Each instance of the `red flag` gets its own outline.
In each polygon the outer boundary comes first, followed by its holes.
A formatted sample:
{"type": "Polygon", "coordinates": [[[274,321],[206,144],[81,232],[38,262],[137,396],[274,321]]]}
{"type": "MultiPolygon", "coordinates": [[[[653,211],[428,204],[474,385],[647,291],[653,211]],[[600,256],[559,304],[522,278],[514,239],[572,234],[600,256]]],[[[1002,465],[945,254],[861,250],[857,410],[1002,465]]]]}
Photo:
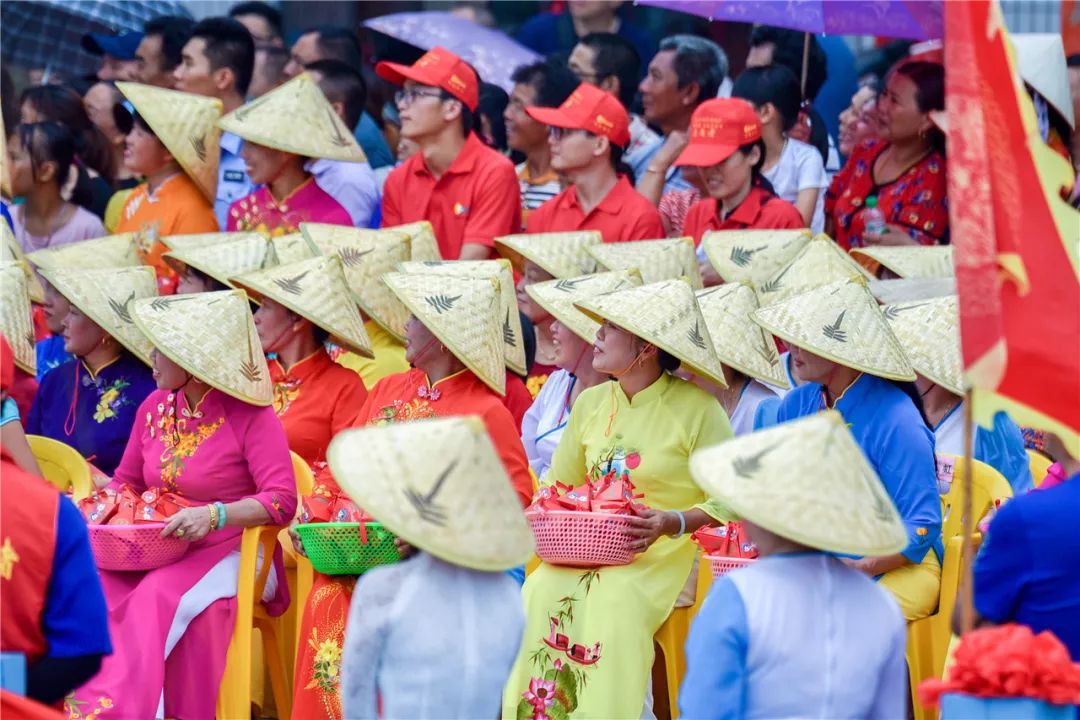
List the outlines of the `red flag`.
{"type": "Polygon", "coordinates": [[[973,386],[973,409],[979,422],[988,423],[997,410],[1007,410],[1018,423],[1057,432],[1078,457],[1080,446],[1080,287],[1077,255],[1080,250],[1080,215],[1061,198],[1062,187],[1071,187],[1074,178],[1069,164],[1047,147],[1039,137],[1033,106],[1021,83],[998,5],[988,0],[945,3],[945,47],[950,223],[960,301],[962,348],[967,377],[973,386]]]}

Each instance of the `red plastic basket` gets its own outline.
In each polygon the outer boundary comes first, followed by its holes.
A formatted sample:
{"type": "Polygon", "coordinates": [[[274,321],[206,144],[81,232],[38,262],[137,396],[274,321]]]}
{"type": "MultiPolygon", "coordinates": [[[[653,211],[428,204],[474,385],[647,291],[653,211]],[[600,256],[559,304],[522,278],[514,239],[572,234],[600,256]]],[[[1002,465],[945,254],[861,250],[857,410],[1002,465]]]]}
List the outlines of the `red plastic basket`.
{"type": "Polygon", "coordinates": [[[711,571],[713,578],[718,578],[733,570],[744,567],[754,562],[758,558],[741,558],[710,554],[705,554],[705,559],[709,561],[711,571]]]}
{"type": "Polygon", "coordinates": [[[131,525],[89,525],[90,542],[99,569],[115,571],[143,571],[174,563],[186,553],[190,543],[185,540],[171,536],[162,539],[160,535],[165,523],[146,523],[131,525]]]}
{"type": "Polygon", "coordinates": [[[536,554],[547,563],[575,567],[594,567],[630,564],[636,554],[629,548],[634,538],[625,532],[629,526],[628,516],[596,512],[570,511],[528,511],[526,516],[532,528],[536,541],[536,554]]]}

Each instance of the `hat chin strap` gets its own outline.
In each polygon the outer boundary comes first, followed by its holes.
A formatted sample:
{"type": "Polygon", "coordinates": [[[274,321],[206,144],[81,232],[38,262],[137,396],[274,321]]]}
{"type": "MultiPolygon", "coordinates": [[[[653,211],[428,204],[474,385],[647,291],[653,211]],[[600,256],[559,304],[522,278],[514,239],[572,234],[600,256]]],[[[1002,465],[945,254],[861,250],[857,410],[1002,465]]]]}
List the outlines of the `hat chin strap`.
{"type": "Polygon", "coordinates": [[[641,360],[642,355],[649,346],[647,343],[635,356],[629,364],[617,372],[608,372],[607,374],[613,377],[617,380],[619,380],[635,368],[641,360]]]}

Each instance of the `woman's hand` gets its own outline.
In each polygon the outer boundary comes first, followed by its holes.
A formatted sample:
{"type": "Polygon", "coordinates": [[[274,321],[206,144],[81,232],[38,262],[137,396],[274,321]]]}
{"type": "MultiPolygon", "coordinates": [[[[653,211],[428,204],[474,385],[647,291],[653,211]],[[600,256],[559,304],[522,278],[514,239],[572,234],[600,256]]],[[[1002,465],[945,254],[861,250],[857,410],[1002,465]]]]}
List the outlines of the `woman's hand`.
{"type": "Polygon", "coordinates": [[[920,244],[908,234],[902,227],[892,224],[887,224],[882,233],[865,233],[861,236],[866,246],[909,246],[920,244]]]}
{"type": "Polygon", "coordinates": [[[290,525],[288,529],[288,533],[292,543],[294,551],[299,555],[303,557],[307,557],[300,535],[295,531],[295,524],[290,525]]]}
{"type": "Polygon", "coordinates": [[[394,543],[401,559],[405,560],[416,554],[417,550],[406,541],[399,537],[395,537],[394,543]]]}
{"type": "Polygon", "coordinates": [[[161,538],[172,536],[191,542],[202,540],[210,531],[210,504],[182,509],[170,518],[160,535],[161,538]]]}
{"type": "Polygon", "coordinates": [[[660,148],[656,152],[650,165],[658,168],[662,168],[665,173],[671,166],[682,152],[688,145],[689,137],[688,132],[676,130],[672,130],[666,136],[660,148]]]}
{"type": "Polygon", "coordinates": [[[658,539],[663,535],[670,534],[678,530],[678,520],[674,513],[650,508],[646,508],[637,515],[628,517],[631,526],[627,531],[629,535],[635,538],[630,547],[633,552],[638,553],[644,552],[658,539]]]}

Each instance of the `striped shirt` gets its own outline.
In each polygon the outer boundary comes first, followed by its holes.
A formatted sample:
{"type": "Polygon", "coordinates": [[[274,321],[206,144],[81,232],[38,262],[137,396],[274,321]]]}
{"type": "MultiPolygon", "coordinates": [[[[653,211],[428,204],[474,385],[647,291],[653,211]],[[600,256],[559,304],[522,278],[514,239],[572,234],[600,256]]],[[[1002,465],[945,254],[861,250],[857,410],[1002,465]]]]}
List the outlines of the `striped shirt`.
{"type": "Polygon", "coordinates": [[[515,167],[519,181],[522,204],[522,218],[523,224],[527,221],[529,213],[560,193],[562,189],[558,174],[552,170],[545,174],[536,178],[531,177],[526,161],[515,167]]]}

